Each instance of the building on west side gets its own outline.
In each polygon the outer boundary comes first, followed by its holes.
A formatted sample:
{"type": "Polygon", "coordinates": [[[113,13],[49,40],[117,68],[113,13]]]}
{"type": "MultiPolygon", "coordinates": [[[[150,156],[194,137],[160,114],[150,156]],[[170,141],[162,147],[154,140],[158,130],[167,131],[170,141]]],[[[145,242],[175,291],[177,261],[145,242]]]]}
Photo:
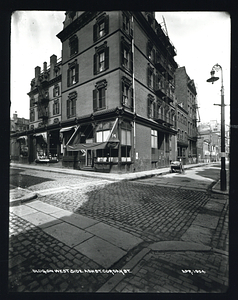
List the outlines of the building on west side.
{"type": "Polygon", "coordinates": [[[178,67],[175,72],[175,94],[177,99],[178,107],[182,107],[183,112],[179,108],[177,112],[178,125],[177,129],[181,139],[178,139],[178,158],[182,158],[184,163],[197,163],[197,127],[198,115],[197,98],[196,100],[197,93],[194,81],[187,74],[185,67],[178,67]]]}
{"type": "Polygon", "coordinates": [[[61,59],[57,59],[57,55],[52,55],[50,58],[50,64],[48,67],[46,62],[43,63],[43,71],[39,66],[35,67],[35,76],[31,82],[31,89],[28,94],[29,98],[29,113],[30,119],[28,136],[29,140],[29,163],[41,160],[54,158],[55,161],[59,159],[62,153],[59,126],[61,119],[61,59]]]}
{"type": "Polygon", "coordinates": [[[28,146],[27,135],[26,133],[29,128],[29,119],[23,118],[18,117],[17,112],[15,112],[12,119],[10,119],[10,134],[15,136],[10,139],[10,156],[11,160],[16,160],[22,162],[23,162],[27,161],[28,153],[28,146]]]}

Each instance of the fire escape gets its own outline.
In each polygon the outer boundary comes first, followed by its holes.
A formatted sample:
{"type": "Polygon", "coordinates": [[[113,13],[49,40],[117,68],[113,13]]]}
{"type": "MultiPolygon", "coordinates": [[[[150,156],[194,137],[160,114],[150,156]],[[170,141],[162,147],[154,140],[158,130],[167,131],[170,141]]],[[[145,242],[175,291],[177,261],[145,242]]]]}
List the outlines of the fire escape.
{"type": "Polygon", "coordinates": [[[49,95],[48,88],[48,79],[49,75],[47,71],[44,71],[39,77],[39,82],[37,87],[38,91],[38,100],[37,104],[38,112],[38,116],[41,120],[42,118],[42,125],[46,125],[47,124],[49,115],[48,114],[49,95]]]}
{"type": "Polygon", "coordinates": [[[172,117],[172,115],[175,115],[175,107],[173,110],[173,104],[175,99],[174,88],[175,90],[174,83],[174,74],[175,70],[173,66],[169,62],[169,55],[176,56],[176,51],[173,45],[169,39],[166,24],[163,17],[163,23],[165,30],[159,25],[157,32],[158,35],[162,41],[166,48],[166,59],[158,52],[156,54],[156,61],[155,65],[157,70],[157,78],[155,88],[155,92],[158,98],[158,105],[164,108],[164,114],[160,113],[157,114],[157,121],[163,123],[167,126],[172,127],[170,126],[175,126],[175,121],[172,117]]]}

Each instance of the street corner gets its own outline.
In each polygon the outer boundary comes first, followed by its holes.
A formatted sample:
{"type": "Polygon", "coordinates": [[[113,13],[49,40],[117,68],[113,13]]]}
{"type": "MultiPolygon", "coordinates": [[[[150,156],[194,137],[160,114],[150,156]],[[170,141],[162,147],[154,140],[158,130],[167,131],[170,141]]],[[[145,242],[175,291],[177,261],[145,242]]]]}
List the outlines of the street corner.
{"type": "Polygon", "coordinates": [[[10,190],[9,200],[10,204],[10,206],[15,206],[20,205],[25,202],[33,200],[37,198],[37,194],[34,192],[25,189],[19,188],[15,188],[17,189],[10,190]]]}

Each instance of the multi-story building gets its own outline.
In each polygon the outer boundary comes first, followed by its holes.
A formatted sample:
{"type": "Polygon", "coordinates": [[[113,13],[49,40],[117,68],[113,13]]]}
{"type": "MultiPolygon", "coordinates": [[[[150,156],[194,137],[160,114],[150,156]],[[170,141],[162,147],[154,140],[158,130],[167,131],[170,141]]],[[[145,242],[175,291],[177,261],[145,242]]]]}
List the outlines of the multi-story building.
{"type": "Polygon", "coordinates": [[[187,164],[188,162],[188,111],[183,108],[183,102],[179,103],[177,103],[177,160],[180,160],[184,163],[182,164],[187,164]]]}
{"type": "Polygon", "coordinates": [[[10,139],[10,156],[11,160],[15,160],[23,162],[25,161],[28,155],[28,150],[27,137],[26,133],[29,128],[29,119],[21,118],[18,117],[17,113],[16,111],[13,115],[13,119],[10,120],[10,134],[14,135],[15,136],[10,139]]]}
{"type": "Polygon", "coordinates": [[[28,94],[30,99],[30,128],[28,132],[29,162],[38,161],[52,161],[52,157],[57,155],[57,160],[65,166],[82,169],[116,172],[145,170],[165,166],[169,166],[170,160],[175,160],[177,151],[172,138],[176,133],[176,119],[174,74],[178,64],[174,60],[176,51],[167,34],[156,20],[154,12],[133,12],[123,11],[93,12],[67,11],[62,31],[56,36],[62,41],[62,58],[59,62],[54,54],[51,58],[49,67],[44,63],[42,72],[39,66],[35,68],[35,76],[31,83],[31,89],[28,94]]]}
{"type": "Polygon", "coordinates": [[[61,61],[57,59],[57,55],[52,55],[50,58],[50,66],[47,66],[47,62],[44,62],[43,67],[43,71],[38,65],[35,69],[35,76],[31,82],[31,89],[28,94],[30,99],[29,116],[30,114],[30,130],[28,134],[29,138],[29,162],[45,159],[56,158],[60,157],[61,153],[61,146],[59,129],[59,125],[61,121],[61,61]]]}
{"type": "Polygon", "coordinates": [[[57,36],[62,43],[62,127],[67,125],[66,129],[62,128],[64,156],[62,164],[79,168],[92,167],[97,170],[122,171],[144,170],[167,165],[174,154],[171,145],[171,136],[176,134],[175,125],[174,86],[174,73],[177,65],[174,59],[176,52],[168,37],[157,22],[153,12],[127,12],[123,11],[109,12],[76,12],[68,11],[66,15],[63,29],[57,36]]]}
{"type": "Polygon", "coordinates": [[[175,74],[175,94],[178,102],[178,106],[183,108],[183,112],[178,109],[177,113],[178,125],[177,129],[181,136],[181,131],[183,131],[182,139],[178,139],[178,157],[180,158],[182,157],[184,162],[189,163],[195,163],[197,160],[197,105],[196,96],[197,94],[195,85],[193,80],[187,75],[185,67],[181,67],[176,69],[175,74]],[[181,118],[181,113],[183,114],[181,118]]]}

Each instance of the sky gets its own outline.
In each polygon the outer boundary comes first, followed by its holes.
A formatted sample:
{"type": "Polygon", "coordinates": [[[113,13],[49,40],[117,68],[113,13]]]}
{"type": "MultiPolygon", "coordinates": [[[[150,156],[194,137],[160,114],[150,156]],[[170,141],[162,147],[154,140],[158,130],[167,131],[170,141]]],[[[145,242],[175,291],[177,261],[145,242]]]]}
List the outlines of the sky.
{"type": "MultiPolygon", "coordinates": [[[[155,15],[158,22],[165,29],[164,25],[166,24],[168,35],[177,51],[175,59],[180,68],[184,66],[190,78],[194,80],[197,91],[197,100],[201,122],[208,122],[212,120],[216,120],[220,123],[220,117],[221,107],[213,104],[221,104],[221,79],[213,84],[205,82],[210,76],[210,72],[213,66],[218,63],[222,67],[225,96],[225,103],[229,106],[230,100],[230,54],[231,40],[230,17],[228,13],[224,12],[168,12],[156,12],[155,15]],[[164,16],[165,24],[163,21],[164,16]]],[[[56,36],[59,32],[63,30],[63,22],[65,19],[65,11],[17,11],[13,13],[11,23],[11,88],[10,92],[11,108],[10,114],[12,119],[12,114],[16,111],[19,117],[29,118],[29,97],[27,94],[30,90],[30,82],[34,77],[35,67],[39,66],[43,69],[43,62],[50,63],[50,55],[55,54],[59,59],[61,56],[61,42],[56,36]]],[[[230,106],[225,107],[225,116],[226,124],[228,124],[230,119],[230,106]]],[[[221,78],[221,70],[214,75],[221,78]]]]}

